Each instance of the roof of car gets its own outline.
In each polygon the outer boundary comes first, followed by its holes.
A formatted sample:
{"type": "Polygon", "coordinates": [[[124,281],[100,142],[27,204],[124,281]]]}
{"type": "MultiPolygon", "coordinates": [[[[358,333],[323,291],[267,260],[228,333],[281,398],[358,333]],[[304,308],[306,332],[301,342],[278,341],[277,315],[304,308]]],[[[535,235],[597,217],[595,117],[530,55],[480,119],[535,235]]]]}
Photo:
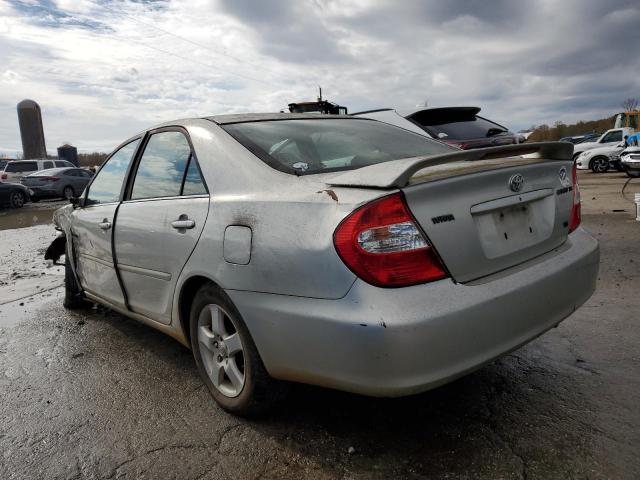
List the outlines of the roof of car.
{"type": "Polygon", "coordinates": [[[307,119],[353,119],[352,117],[343,115],[337,115],[314,113],[307,114],[301,113],[243,113],[241,114],[231,114],[217,115],[205,117],[208,120],[220,125],[249,122],[269,121],[280,120],[307,119]]]}

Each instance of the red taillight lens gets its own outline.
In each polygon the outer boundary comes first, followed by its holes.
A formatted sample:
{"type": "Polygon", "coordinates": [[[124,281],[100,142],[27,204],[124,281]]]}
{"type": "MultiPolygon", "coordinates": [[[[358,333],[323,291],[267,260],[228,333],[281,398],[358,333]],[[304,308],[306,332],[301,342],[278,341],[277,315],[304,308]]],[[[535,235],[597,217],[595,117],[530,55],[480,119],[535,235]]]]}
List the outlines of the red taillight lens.
{"type": "Polygon", "coordinates": [[[49,181],[54,182],[59,180],[59,177],[51,176],[49,177],[45,177],[44,179],[45,181],[49,181]]]}
{"type": "Polygon", "coordinates": [[[574,160],[572,171],[573,193],[573,203],[568,228],[568,232],[570,233],[577,229],[581,222],[581,211],[580,194],[579,187],[577,179],[577,166],[574,160]]]}
{"type": "Polygon", "coordinates": [[[398,287],[418,284],[436,280],[446,277],[447,273],[434,251],[418,228],[417,223],[410,212],[401,193],[397,193],[372,202],[356,210],[343,220],[334,233],[334,245],[343,262],[359,277],[370,284],[382,287],[398,287]]]}
{"type": "Polygon", "coordinates": [[[8,178],[8,175],[5,173],[1,175],[1,179],[4,180],[8,178]]]}

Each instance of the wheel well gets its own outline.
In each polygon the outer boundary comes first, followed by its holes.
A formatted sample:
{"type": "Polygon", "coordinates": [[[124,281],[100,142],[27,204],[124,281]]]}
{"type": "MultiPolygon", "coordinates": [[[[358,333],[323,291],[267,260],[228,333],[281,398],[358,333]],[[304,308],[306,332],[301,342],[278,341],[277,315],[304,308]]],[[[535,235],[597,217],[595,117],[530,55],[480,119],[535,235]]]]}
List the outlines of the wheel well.
{"type": "Polygon", "coordinates": [[[190,311],[195,295],[202,286],[209,283],[217,285],[215,282],[208,278],[203,276],[195,276],[190,278],[183,284],[179,298],[179,312],[180,324],[186,339],[190,342],[190,311]]]}

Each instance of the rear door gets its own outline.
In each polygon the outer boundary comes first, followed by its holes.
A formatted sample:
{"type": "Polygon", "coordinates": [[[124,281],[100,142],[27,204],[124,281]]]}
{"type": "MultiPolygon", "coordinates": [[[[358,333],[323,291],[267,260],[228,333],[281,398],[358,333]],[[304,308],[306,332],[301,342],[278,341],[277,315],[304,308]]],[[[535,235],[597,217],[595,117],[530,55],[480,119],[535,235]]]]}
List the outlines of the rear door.
{"type": "Polygon", "coordinates": [[[84,206],[74,210],[71,228],[77,263],[77,272],[82,287],[88,292],[124,308],[125,303],[114,265],[112,251],[112,231],[118,206],[123,192],[124,183],[140,139],[136,139],[117,150],[103,165],[92,182],[84,198],[84,206]]]}
{"type": "Polygon", "coordinates": [[[126,199],[120,207],[116,224],[114,249],[119,270],[131,310],[165,324],[170,322],[173,296],[178,276],[194,248],[202,231],[209,210],[209,195],[186,132],[180,129],[162,129],[151,133],[139,159],[135,174],[130,182],[126,199]]]}

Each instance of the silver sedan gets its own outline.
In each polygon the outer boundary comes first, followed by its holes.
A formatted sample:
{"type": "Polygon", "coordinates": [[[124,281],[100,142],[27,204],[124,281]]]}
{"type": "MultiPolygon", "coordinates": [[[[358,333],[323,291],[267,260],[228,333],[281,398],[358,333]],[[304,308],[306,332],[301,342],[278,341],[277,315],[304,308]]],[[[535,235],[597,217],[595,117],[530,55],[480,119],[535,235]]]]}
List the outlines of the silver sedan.
{"type": "Polygon", "coordinates": [[[531,144],[462,151],[418,134],[373,120],[349,117],[285,114],[243,114],[169,122],[128,139],[112,153],[79,199],[57,211],[54,219],[62,235],[51,248],[66,252],[66,307],[75,308],[90,299],[166,333],[192,349],[201,376],[216,402],[230,412],[246,415],[265,408],[281,396],[287,381],[302,382],[373,396],[399,396],[419,393],[450,381],[536,338],[575,311],[594,291],[599,265],[598,243],[580,227],[580,202],[570,143],[531,144]]]}

